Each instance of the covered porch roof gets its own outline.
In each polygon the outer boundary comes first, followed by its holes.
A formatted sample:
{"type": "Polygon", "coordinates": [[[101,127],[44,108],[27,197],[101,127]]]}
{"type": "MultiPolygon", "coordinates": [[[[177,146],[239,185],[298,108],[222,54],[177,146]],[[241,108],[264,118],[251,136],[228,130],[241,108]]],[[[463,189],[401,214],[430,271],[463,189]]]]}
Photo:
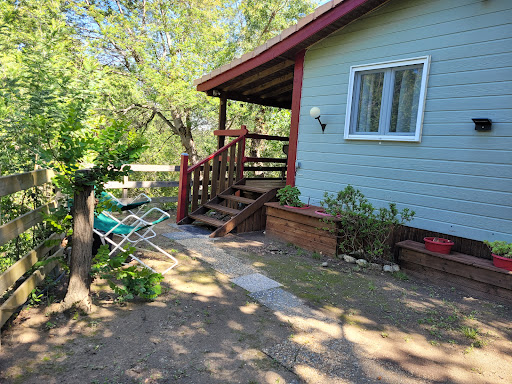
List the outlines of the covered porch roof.
{"type": "Polygon", "coordinates": [[[251,52],[247,53],[242,56],[202,77],[194,82],[198,91],[205,91],[208,95],[269,106],[291,109],[294,77],[295,59],[300,52],[389,0],[332,0],[318,8],[312,13],[303,18],[296,24],[286,29],[279,35],[271,39],[251,52]]]}

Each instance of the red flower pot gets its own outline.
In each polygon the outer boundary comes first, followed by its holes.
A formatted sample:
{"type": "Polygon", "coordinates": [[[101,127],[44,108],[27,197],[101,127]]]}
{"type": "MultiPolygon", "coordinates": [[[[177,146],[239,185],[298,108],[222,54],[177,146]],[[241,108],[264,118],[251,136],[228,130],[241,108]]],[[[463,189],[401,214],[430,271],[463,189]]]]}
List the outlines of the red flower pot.
{"type": "Polygon", "coordinates": [[[508,271],[512,271],[512,259],[496,255],[497,254],[492,254],[493,258],[493,263],[496,267],[508,270],[508,271]]]}
{"type": "Polygon", "coordinates": [[[424,240],[426,249],[430,251],[439,253],[444,254],[449,254],[453,245],[454,245],[454,242],[447,239],[432,237],[425,237],[424,240]]]}

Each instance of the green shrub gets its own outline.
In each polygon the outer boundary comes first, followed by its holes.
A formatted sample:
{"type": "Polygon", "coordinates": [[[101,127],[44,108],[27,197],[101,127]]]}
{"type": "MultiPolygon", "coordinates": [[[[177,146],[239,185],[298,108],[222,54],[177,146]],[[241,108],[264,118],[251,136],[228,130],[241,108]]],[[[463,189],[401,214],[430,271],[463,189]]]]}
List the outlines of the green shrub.
{"type": "Polygon", "coordinates": [[[160,282],[164,279],[161,274],[152,272],[151,270],[137,266],[122,266],[128,255],[136,250],[132,247],[115,255],[109,256],[109,249],[107,245],[102,245],[99,249],[97,254],[94,258],[91,272],[93,276],[97,276],[106,279],[111,289],[119,296],[118,300],[123,301],[132,299],[136,296],[146,299],[155,299],[161,292],[160,282]]]}
{"type": "MultiPolygon", "coordinates": [[[[343,190],[339,191],[336,195],[325,193],[321,204],[327,214],[338,218],[340,222],[337,229],[323,228],[337,234],[341,252],[351,254],[357,254],[371,262],[380,261],[392,261],[388,241],[395,227],[411,220],[416,213],[406,208],[399,212],[394,203],[390,203],[388,208],[382,208],[376,209],[361,192],[350,185],[343,190]]],[[[333,221],[325,217],[324,223],[330,223],[333,221]]]]}
{"type": "Polygon", "coordinates": [[[288,185],[283,188],[277,191],[277,196],[281,205],[286,205],[294,207],[301,207],[305,205],[299,200],[300,192],[298,188],[288,185]]]}

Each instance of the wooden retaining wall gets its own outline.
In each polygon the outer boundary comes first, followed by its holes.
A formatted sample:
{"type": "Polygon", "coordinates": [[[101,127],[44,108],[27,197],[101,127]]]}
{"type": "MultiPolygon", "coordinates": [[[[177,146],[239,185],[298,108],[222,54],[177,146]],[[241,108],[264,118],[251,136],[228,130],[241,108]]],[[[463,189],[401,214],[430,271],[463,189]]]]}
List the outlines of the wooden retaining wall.
{"type": "Polygon", "coordinates": [[[493,266],[492,261],[457,252],[446,255],[426,250],[423,243],[407,240],[397,244],[400,266],[410,274],[416,277],[447,286],[451,285],[470,293],[476,293],[480,296],[495,300],[512,302],[512,272],[493,266]]]}
{"type": "Polygon", "coordinates": [[[314,212],[322,208],[312,206],[307,209],[299,209],[289,208],[282,206],[277,202],[266,203],[266,235],[276,237],[282,240],[287,241],[295,245],[308,250],[319,252],[332,257],[336,255],[337,244],[336,237],[330,232],[320,229],[328,225],[321,221],[325,217],[314,212]]]}

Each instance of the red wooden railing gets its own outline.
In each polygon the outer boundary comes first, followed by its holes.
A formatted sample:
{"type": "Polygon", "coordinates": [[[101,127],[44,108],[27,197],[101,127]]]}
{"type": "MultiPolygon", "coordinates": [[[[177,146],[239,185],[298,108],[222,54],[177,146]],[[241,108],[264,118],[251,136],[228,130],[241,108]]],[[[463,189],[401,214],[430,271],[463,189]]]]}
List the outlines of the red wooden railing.
{"type": "Polygon", "coordinates": [[[190,202],[192,212],[199,206],[214,198],[219,193],[243,177],[243,170],[245,146],[245,140],[248,132],[244,125],[241,130],[232,130],[238,137],[195,165],[188,166],[188,154],[181,154],[181,161],[178,200],[177,223],[188,215],[188,207],[190,202]],[[201,196],[199,194],[200,187],[202,187],[201,196]]]}
{"type": "Polygon", "coordinates": [[[176,219],[178,223],[187,216],[189,207],[193,211],[203,204],[212,199],[231,185],[244,177],[244,171],[281,171],[284,179],[286,166],[253,166],[245,167],[245,163],[279,163],[286,164],[286,158],[267,158],[245,157],[246,139],[262,139],[284,141],[288,141],[288,137],[273,136],[249,133],[243,124],[240,130],[218,130],[213,133],[219,137],[219,149],[214,153],[196,164],[188,166],[189,155],[185,153],[181,154],[180,175],[178,197],[178,207],[176,219]],[[232,141],[224,146],[225,137],[237,137],[232,141]]]}

